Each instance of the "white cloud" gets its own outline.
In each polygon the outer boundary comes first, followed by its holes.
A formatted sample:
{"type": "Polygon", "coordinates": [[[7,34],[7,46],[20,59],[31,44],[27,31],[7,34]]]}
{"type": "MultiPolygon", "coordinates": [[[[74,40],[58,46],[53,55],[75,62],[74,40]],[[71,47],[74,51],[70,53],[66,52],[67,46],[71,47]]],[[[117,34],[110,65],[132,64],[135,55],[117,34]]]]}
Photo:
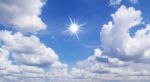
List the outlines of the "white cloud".
{"type": "Polygon", "coordinates": [[[0,65],[0,70],[5,69],[8,67],[9,60],[8,62],[9,52],[8,51],[0,48],[0,62],[2,62],[0,65]]]}
{"type": "MultiPolygon", "coordinates": [[[[126,8],[125,6],[121,6],[118,11],[111,15],[114,21],[109,21],[108,24],[103,25],[101,33],[102,44],[103,52],[99,49],[95,49],[94,55],[93,55],[82,61],[78,61],[76,66],[75,66],[69,71],[67,64],[64,64],[59,61],[59,58],[55,51],[41,43],[39,38],[36,35],[26,36],[19,32],[15,33],[8,31],[0,31],[0,62],[4,62],[0,66],[0,82],[41,82],[47,81],[62,82],[97,82],[103,81],[108,82],[116,80],[119,81],[129,80],[127,82],[135,80],[139,80],[140,81],[145,80],[149,80],[150,72],[149,57],[150,59],[150,35],[149,31],[150,29],[150,25],[147,24],[146,27],[136,32],[134,37],[131,37],[128,30],[142,23],[142,17],[140,11],[136,10],[132,7],[126,8]]],[[[41,13],[41,8],[44,4],[44,2],[40,0],[30,0],[24,1],[14,0],[14,2],[6,0],[2,0],[0,3],[0,10],[5,11],[0,13],[0,22],[14,25],[19,30],[23,31],[34,32],[46,28],[46,26],[41,20],[39,16],[41,13]],[[14,12],[9,8],[12,7],[14,12]]],[[[119,5],[122,0],[116,0],[115,4],[113,3],[112,5],[119,5]]]]}
{"type": "Polygon", "coordinates": [[[66,64],[61,63],[58,56],[53,49],[50,48],[44,45],[37,36],[33,35],[26,36],[21,33],[22,32],[35,32],[44,29],[46,29],[46,25],[43,22],[40,17],[41,13],[41,9],[45,3],[45,0],[25,0],[27,1],[21,0],[11,0],[13,1],[5,0],[1,0],[0,3],[0,11],[4,11],[0,13],[0,22],[1,24],[12,25],[20,32],[16,32],[16,33],[8,31],[0,31],[0,62],[4,62],[0,65],[0,81],[3,82],[43,82],[50,78],[56,80],[60,78],[70,78],[69,74],[68,73],[68,65],[66,64]]]}
{"type": "MultiPolygon", "coordinates": [[[[119,5],[124,1],[122,0],[109,0],[110,5],[114,6],[119,5]]],[[[137,4],[139,1],[140,0],[126,0],[133,4],[137,4]]]]}
{"type": "Polygon", "coordinates": [[[109,0],[110,5],[120,5],[122,1],[123,0],[109,0]]]}
{"type": "Polygon", "coordinates": [[[129,0],[131,3],[136,4],[137,4],[139,0],[129,0]]]}
{"type": "Polygon", "coordinates": [[[150,49],[149,49],[145,51],[144,52],[144,58],[148,58],[149,60],[150,56],[150,49]]]}
{"type": "Polygon", "coordinates": [[[145,24],[145,28],[136,31],[134,36],[132,37],[130,36],[130,32],[129,30],[141,24],[143,24],[143,19],[141,11],[137,10],[132,7],[126,8],[128,7],[122,6],[115,12],[115,13],[111,15],[113,20],[108,22],[108,24],[104,24],[100,32],[101,40],[103,51],[99,49],[95,49],[95,54],[82,61],[78,61],[75,67],[73,68],[72,69],[71,73],[74,78],[90,79],[95,80],[112,82],[113,81],[123,81],[128,82],[133,81],[131,82],[138,81],[146,81],[150,80],[149,78],[150,74],[150,65],[149,61],[150,55],[150,35],[149,30],[150,32],[150,26],[149,24],[145,24]]]}
{"type": "Polygon", "coordinates": [[[141,12],[138,10],[136,10],[132,7],[126,8],[125,6],[121,6],[118,10],[118,11],[111,15],[113,19],[113,21],[109,21],[108,24],[103,25],[102,30],[100,34],[101,34],[101,38],[102,46],[104,49],[104,53],[112,56],[119,57],[120,59],[136,61],[142,61],[139,59],[147,59],[147,57],[144,57],[144,52],[146,55],[146,51],[150,49],[150,40],[149,25],[146,25],[146,27],[140,30],[137,30],[137,32],[135,32],[135,36],[133,37],[130,36],[130,34],[129,30],[140,24],[142,24],[142,19],[141,12]]]}
{"type": "Polygon", "coordinates": [[[15,33],[14,34],[8,31],[0,31],[0,40],[2,43],[2,48],[7,49],[11,54],[12,59],[14,59],[14,62],[19,63],[31,65],[49,65],[56,61],[58,61],[58,57],[56,53],[52,49],[47,47],[42,43],[40,42],[39,38],[33,35],[28,37],[23,35],[19,32],[15,33]]]}
{"type": "Polygon", "coordinates": [[[53,49],[50,48],[43,44],[38,37],[34,35],[30,35],[26,36],[21,33],[22,32],[35,32],[44,29],[46,29],[46,25],[43,22],[40,17],[41,13],[41,9],[44,5],[45,4],[45,0],[25,0],[27,1],[21,0],[11,0],[13,1],[5,0],[1,0],[0,3],[0,14],[0,23],[2,24],[11,25],[20,32],[13,32],[0,30],[0,63],[1,61],[0,68],[0,82],[44,82],[50,80],[56,81],[60,81],[60,78],[65,79],[71,79],[71,77],[69,74],[68,69],[68,65],[63,63],[59,61],[59,57],[58,56],[53,49]]]}
{"type": "MultiPolygon", "coordinates": [[[[32,79],[31,78],[36,80],[37,79],[39,78],[41,80],[44,78],[44,73],[45,73],[43,69],[37,67],[29,66],[21,65],[19,66],[10,64],[8,68],[4,70],[5,69],[1,70],[0,69],[0,74],[1,78],[0,76],[0,81],[4,82],[8,82],[6,81],[11,82],[15,82],[13,81],[17,82],[20,81],[18,82],[25,81],[25,79],[28,80],[32,79]]],[[[42,82],[42,81],[38,81],[41,82],[42,82]]],[[[30,80],[29,82],[31,82],[30,80]]]]}
{"type": "Polygon", "coordinates": [[[0,53],[2,57],[0,58],[3,60],[8,60],[8,57],[10,57],[10,59],[12,62],[12,63],[16,64],[20,64],[35,66],[41,66],[39,67],[48,66],[46,67],[50,66],[52,68],[68,68],[67,64],[62,64],[59,60],[58,56],[55,52],[55,51],[50,48],[46,47],[43,43],[41,43],[39,38],[33,35],[29,36],[25,36],[20,33],[21,32],[13,33],[9,31],[0,31],[0,38],[1,46],[2,50],[1,48],[1,53],[0,53]]]}
{"type": "Polygon", "coordinates": [[[60,62],[58,56],[55,52],[55,51],[50,48],[46,47],[43,43],[41,43],[39,38],[33,35],[29,36],[25,36],[21,34],[23,33],[17,32],[18,33],[13,33],[9,31],[0,31],[0,42],[1,46],[0,51],[0,62],[4,62],[0,65],[0,81],[5,82],[27,82],[25,81],[34,82],[32,81],[42,82],[49,78],[56,80],[61,78],[64,79],[66,78],[67,79],[71,78],[68,71],[68,65],[60,62]]]}
{"type": "MultiPolygon", "coordinates": [[[[100,53],[102,54],[98,55],[95,54],[82,61],[77,62],[77,63],[76,67],[72,68],[72,69],[71,73],[74,78],[79,79],[79,78],[86,79],[90,79],[94,81],[96,80],[101,81],[108,81],[110,82],[116,80],[122,80],[126,82],[126,81],[130,81],[130,80],[134,81],[141,80],[150,80],[149,78],[150,74],[150,70],[149,69],[150,65],[140,63],[128,62],[123,61],[118,59],[119,58],[114,58],[104,55],[106,54],[100,53]]],[[[97,51],[96,49],[95,51],[97,51]]],[[[101,51],[100,49],[99,51],[101,51]]]]}
{"type": "Polygon", "coordinates": [[[24,32],[34,32],[44,29],[46,29],[46,25],[45,25],[40,17],[41,13],[41,9],[45,3],[45,1],[43,0],[10,0],[12,1],[8,0],[1,0],[0,3],[0,23],[5,24],[13,25],[16,29],[24,32]]]}

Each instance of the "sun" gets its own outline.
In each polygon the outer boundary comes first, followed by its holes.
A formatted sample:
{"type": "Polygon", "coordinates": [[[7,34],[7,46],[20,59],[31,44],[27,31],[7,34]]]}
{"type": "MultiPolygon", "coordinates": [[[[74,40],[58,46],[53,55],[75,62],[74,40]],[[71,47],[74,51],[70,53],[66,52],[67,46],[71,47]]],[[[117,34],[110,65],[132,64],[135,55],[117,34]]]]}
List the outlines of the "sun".
{"type": "Polygon", "coordinates": [[[69,27],[70,32],[74,33],[75,35],[79,30],[79,25],[77,24],[71,24],[69,27]]]}
{"type": "Polygon", "coordinates": [[[74,20],[70,17],[69,16],[70,24],[67,24],[67,30],[64,31],[68,33],[67,34],[71,35],[72,36],[76,36],[76,37],[79,41],[79,35],[78,37],[79,32],[83,31],[81,29],[81,28],[84,24],[85,26],[85,23],[81,24],[79,24],[74,20]]]}

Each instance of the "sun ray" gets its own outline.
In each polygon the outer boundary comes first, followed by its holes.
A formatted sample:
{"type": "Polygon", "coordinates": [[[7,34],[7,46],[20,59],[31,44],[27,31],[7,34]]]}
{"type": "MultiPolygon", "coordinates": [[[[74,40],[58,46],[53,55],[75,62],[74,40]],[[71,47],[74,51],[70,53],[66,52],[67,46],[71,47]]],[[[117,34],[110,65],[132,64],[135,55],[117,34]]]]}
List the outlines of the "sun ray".
{"type": "Polygon", "coordinates": [[[69,15],[69,19],[72,25],[73,21],[69,15]]]}

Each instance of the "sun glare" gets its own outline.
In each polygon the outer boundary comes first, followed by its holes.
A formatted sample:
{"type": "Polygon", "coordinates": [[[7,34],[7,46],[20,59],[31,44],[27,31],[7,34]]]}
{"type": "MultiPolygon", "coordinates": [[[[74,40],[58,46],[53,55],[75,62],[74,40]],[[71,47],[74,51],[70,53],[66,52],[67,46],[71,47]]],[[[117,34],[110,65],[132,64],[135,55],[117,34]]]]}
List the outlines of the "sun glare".
{"type": "Polygon", "coordinates": [[[69,28],[70,32],[74,33],[75,35],[77,33],[79,29],[79,25],[75,24],[71,24],[69,28]]]}

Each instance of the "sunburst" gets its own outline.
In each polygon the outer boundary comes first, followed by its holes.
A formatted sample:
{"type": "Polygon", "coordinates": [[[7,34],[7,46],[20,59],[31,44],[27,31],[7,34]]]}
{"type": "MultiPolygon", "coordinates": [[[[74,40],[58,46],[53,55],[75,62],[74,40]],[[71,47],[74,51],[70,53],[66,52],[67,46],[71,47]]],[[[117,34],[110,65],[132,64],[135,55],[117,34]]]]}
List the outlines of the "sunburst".
{"type": "Polygon", "coordinates": [[[78,24],[78,22],[74,20],[70,17],[69,16],[70,24],[67,24],[67,30],[65,30],[66,33],[72,36],[76,36],[76,37],[79,41],[79,36],[78,35],[82,30],[82,28],[81,30],[82,26],[86,25],[84,24],[86,23],[78,24]]]}

